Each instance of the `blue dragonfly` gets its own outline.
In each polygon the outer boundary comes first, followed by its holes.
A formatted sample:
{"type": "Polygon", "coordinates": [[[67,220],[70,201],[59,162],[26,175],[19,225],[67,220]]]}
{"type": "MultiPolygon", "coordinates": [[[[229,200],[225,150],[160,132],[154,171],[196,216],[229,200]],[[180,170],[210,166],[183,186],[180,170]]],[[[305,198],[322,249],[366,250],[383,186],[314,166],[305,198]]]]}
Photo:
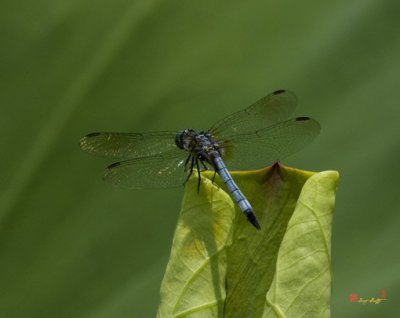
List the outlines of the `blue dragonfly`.
{"type": "Polygon", "coordinates": [[[80,146],[83,151],[94,155],[119,160],[105,168],[104,179],[112,183],[134,189],[147,188],[168,188],[184,185],[194,172],[198,177],[198,190],[200,189],[201,171],[212,170],[219,175],[226,185],[232,196],[251,224],[260,231],[261,228],[251,205],[232,178],[228,169],[238,170],[260,168],[286,157],[300,150],[314,139],[320,133],[320,126],[317,121],[308,117],[299,117],[288,119],[295,109],[297,102],[295,94],[286,90],[278,90],[262,98],[243,110],[232,114],[215,123],[209,130],[197,131],[193,129],[185,129],[181,131],[168,131],[137,133],[96,132],[84,136],[80,141],[80,146]]]}

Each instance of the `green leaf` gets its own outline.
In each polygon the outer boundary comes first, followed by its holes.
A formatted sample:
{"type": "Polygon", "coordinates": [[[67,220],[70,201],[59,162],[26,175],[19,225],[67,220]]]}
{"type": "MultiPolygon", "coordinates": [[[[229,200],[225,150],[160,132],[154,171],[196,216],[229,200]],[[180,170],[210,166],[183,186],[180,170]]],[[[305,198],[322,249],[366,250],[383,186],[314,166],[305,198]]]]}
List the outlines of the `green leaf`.
{"type": "Polygon", "coordinates": [[[262,227],[262,231],[257,231],[248,222],[218,178],[215,185],[211,182],[212,174],[203,174],[200,194],[197,193],[197,179],[193,178],[188,182],[166,272],[161,289],[161,301],[157,317],[319,317],[328,317],[331,286],[330,251],[331,224],[338,178],[338,173],[334,171],[314,173],[277,165],[261,170],[231,173],[233,177],[252,204],[262,227]]]}

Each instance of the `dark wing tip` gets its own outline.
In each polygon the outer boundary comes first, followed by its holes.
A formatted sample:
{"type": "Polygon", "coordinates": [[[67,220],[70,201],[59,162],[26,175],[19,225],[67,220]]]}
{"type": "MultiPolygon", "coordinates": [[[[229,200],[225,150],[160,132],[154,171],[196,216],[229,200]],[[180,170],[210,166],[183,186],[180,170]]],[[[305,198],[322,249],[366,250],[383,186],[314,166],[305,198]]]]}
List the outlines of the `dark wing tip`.
{"type": "Polygon", "coordinates": [[[113,169],[123,164],[120,162],[116,162],[106,167],[103,173],[103,177],[102,178],[103,180],[111,183],[117,185],[121,182],[120,181],[118,178],[114,178],[115,170],[113,169]]]}
{"type": "Polygon", "coordinates": [[[101,134],[99,133],[91,133],[86,135],[79,140],[79,144],[80,148],[84,151],[90,152],[90,143],[89,139],[97,136],[101,134]]]}
{"type": "Polygon", "coordinates": [[[297,121],[304,121],[309,120],[312,118],[308,117],[298,117],[294,119],[297,121]]]}
{"type": "Polygon", "coordinates": [[[121,165],[121,162],[116,162],[106,167],[106,171],[107,171],[121,165]]]}
{"type": "Polygon", "coordinates": [[[104,133],[96,132],[85,135],[81,138],[79,142],[79,145],[81,149],[82,150],[89,153],[94,153],[95,151],[94,144],[100,139],[96,138],[96,137],[104,135],[104,133]]]}
{"type": "Polygon", "coordinates": [[[97,132],[95,133],[91,133],[84,136],[80,139],[80,143],[81,145],[85,144],[88,139],[94,137],[101,135],[102,134],[97,132]]]}
{"type": "Polygon", "coordinates": [[[313,132],[317,134],[320,132],[321,128],[321,126],[319,122],[312,118],[308,117],[298,117],[293,119],[295,120],[293,121],[300,122],[304,122],[304,125],[308,125],[310,127],[310,131],[312,130],[313,132]]]}
{"type": "Polygon", "coordinates": [[[275,91],[271,94],[276,95],[281,94],[287,91],[283,89],[280,89],[275,91]]]}
{"type": "Polygon", "coordinates": [[[88,134],[84,137],[82,138],[88,138],[97,136],[101,134],[102,133],[96,132],[88,134]]]}

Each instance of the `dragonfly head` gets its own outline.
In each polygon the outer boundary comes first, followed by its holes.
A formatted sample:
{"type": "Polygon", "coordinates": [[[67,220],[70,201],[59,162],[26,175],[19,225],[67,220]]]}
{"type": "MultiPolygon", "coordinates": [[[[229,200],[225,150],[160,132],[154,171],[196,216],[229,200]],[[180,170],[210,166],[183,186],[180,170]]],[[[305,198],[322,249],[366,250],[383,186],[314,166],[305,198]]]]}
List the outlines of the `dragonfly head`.
{"type": "Polygon", "coordinates": [[[177,146],[181,149],[186,149],[187,151],[190,147],[190,145],[194,137],[197,133],[195,130],[191,129],[185,129],[185,130],[178,132],[175,137],[175,142],[177,146]]]}

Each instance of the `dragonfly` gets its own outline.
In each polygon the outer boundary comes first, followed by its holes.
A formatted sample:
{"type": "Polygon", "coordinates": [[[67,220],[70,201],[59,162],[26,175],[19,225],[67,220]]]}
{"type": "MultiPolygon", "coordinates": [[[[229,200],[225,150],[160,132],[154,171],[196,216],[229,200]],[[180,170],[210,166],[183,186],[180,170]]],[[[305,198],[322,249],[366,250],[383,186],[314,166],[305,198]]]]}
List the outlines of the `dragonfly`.
{"type": "Polygon", "coordinates": [[[184,185],[192,175],[197,175],[199,192],[202,171],[211,170],[219,174],[233,198],[250,223],[257,229],[261,228],[253,208],[233,179],[228,169],[235,170],[244,170],[260,168],[284,158],[299,151],[312,141],[320,133],[320,126],[317,121],[309,117],[301,117],[289,118],[297,106],[297,96],[290,91],[281,89],[275,91],[260,99],[243,110],[234,113],[221,119],[207,130],[199,131],[189,128],[178,131],[162,131],[138,133],[100,132],[91,133],[83,137],[80,141],[80,148],[89,154],[114,159],[118,161],[106,167],[103,179],[117,185],[135,189],[152,188],[169,188],[184,185]]]}

